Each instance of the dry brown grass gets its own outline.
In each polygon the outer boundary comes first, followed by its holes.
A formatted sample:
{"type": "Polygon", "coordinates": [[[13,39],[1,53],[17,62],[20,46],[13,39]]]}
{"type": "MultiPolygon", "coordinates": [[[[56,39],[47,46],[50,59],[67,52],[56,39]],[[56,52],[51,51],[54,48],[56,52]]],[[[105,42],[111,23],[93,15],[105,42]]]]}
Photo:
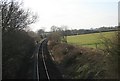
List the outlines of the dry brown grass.
{"type": "Polygon", "coordinates": [[[65,56],[72,56],[73,55],[78,56],[83,55],[89,58],[90,60],[90,58],[96,60],[98,60],[99,59],[101,54],[103,54],[102,51],[97,50],[92,48],[82,47],[75,46],[66,44],[62,43],[64,44],[59,44],[53,47],[53,49],[52,49],[54,57],[58,59],[59,57],[62,62],[62,58],[63,60],[65,56]]]}

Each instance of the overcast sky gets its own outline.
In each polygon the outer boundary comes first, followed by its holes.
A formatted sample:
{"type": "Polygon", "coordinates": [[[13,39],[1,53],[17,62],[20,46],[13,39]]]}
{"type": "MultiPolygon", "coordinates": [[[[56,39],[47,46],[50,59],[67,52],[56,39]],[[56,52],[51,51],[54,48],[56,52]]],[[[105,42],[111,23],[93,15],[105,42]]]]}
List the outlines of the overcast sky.
{"type": "Polygon", "coordinates": [[[120,0],[23,0],[25,9],[26,8],[28,8],[32,11],[38,14],[39,18],[37,22],[35,24],[31,25],[31,29],[34,31],[36,31],[38,29],[43,28],[47,31],[49,31],[51,26],[55,25],[58,26],[64,25],[68,26],[69,29],[81,29],[96,28],[104,26],[114,26],[118,25],[118,1],[120,0]]]}

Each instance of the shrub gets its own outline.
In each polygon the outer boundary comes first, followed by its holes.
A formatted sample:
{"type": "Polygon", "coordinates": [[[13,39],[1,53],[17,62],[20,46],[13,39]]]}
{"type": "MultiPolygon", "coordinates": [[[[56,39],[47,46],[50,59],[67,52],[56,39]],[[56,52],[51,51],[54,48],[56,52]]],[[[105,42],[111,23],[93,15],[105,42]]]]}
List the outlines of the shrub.
{"type": "MultiPolygon", "coordinates": [[[[21,71],[24,69],[21,69],[22,66],[27,67],[23,65],[27,65],[27,64],[29,61],[34,49],[34,39],[30,37],[27,33],[28,32],[22,31],[16,31],[14,32],[9,33],[2,37],[4,38],[2,38],[3,44],[2,51],[3,51],[2,55],[3,61],[3,79],[15,79],[19,76],[16,76],[20,73],[18,73],[20,69],[21,71]]],[[[25,74],[24,72],[23,74],[25,74]]]]}
{"type": "Polygon", "coordinates": [[[60,66],[60,70],[61,70],[64,76],[64,78],[71,79],[97,79],[101,78],[99,79],[104,79],[105,77],[105,71],[106,71],[104,67],[105,65],[104,60],[104,56],[102,51],[95,49],[88,48],[84,47],[80,47],[66,44],[59,44],[55,46],[54,46],[52,50],[53,51],[53,55],[57,64],[60,66]]]}
{"type": "Polygon", "coordinates": [[[103,43],[105,47],[104,51],[105,51],[106,58],[107,62],[107,67],[105,67],[109,69],[107,69],[107,73],[106,76],[107,74],[106,78],[110,78],[115,79],[119,78],[118,61],[119,63],[120,55],[120,46],[119,42],[120,38],[119,39],[120,34],[118,30],[116,33],[115,31],[115,36],[112,37],[112,39],[107,38],[103,37],[103,43]]]}

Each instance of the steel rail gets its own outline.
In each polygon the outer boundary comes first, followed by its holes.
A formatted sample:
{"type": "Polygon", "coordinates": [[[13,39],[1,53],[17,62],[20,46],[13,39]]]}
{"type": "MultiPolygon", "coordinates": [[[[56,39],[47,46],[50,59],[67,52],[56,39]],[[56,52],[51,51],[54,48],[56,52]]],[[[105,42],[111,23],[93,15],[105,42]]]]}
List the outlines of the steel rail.
{"type": "MultiPolygon", "coordinates": [[[[41,46],[42,52],[42,58],[45,70],[47,77],[48,80],[50,81],[50,77],[48,71],[45,60],[44,56],[43,47],[44,46],[41,46]]],[[[43,40],[42,44],[44,42],[43,40]]]]}
{"type": "Polygon", "coordinates": [[[39,49],[42,44],[45,40],[44,38],[43,40],[41,40],[39,45],[38,46],[36,52],[37,50],[36,57],[36,71],[37,69],[36,75],[36,79],[39,81],[40,77],[39,72],[39,65],[38,61],[39,57],[38,52],[39,54],[39,49]]]}
{"type": "MultiPolygon", "coordinates": [[[[37,70],[36,75],[36,77],[37,81],[41,80],[40,79],[40,73],[39,68],[40,70],[39,63],[39,51],[40,53],[39,49],[41,49],[41,53],[42,57],[41,60],[42,60],[45,73],[46,76],[49,81],[50,81],[50,78],[48,70],[45,59],[44,52],[44,44],[43,43],[45,42],[46,38],[42,40],[41,39],[40,43],[36,49],[35,60],[36,58],[36,64],[35,62],[36,66],[36,72],[37,70]]],[[[41,76],[41,78],[42,78],[42,77],[41,76]]]]}
{"type": "Polygon", "coordinates": [[[39,76],[40,78],[39,74],[39,70],[38,63],[38,52],[37,55],[37,80],[39,81],[39,76]]]}

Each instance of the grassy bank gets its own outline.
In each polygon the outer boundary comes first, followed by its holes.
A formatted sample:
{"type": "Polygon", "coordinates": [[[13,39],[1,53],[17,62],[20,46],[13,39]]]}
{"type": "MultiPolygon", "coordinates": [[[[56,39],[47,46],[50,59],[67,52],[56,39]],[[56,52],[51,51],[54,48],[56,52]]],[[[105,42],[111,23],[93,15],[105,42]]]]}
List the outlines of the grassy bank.
{"type": "MultiPolygon", "coordinates": [[[[68,45],[67,43],[60,43],[52,44],[55,42],[50,42],[48,43],[48,47],[52,54],[55,60],[54,60],[57,66],[58,64],[59,68],[59,69],[63,75],[64,78],[69,79],[117,79],[118,77],[118,70],[117,66],[118,61],[117,61],[119,49],[117,49],[117,37],[113,36],[115,35],[115,32],[103,32],[105,33],[100,33],[88,34],[72,36],[67,37],[68,41],[68,45]],[[97,43],[101,44],[101,47],[105,46],[105,48],[103,50],[99,49],[93,49],[95,48],[94,44],[95,44],[97,43]],[[93,48],[89,48],[90,45],[93,45],[93,47],[91,46],[93,48]],[[51,47],[52,45],[52,49],[51,47]],[[73,44],[75,45],[72,45],[73,44]],[[82,45],[84,46],[81,46],[82,45]]],[[[50,39],[49,41],[51,41],[50,39]]]]}
{"type": "Polygon", "coordinates": [[[54,46],[52,50],[53,57],[55,58],[55,61],[63,75],[64,78],[67,79],[102,79],[106,77],[105,73],[106,73],[107,68],[105,68],[105,64],[106,65],[104,61],[105,61],[104,57],[104,53],[102,51],[95,49],[84,47],[80,47],[67,44],[59,44],[55,46],[54,46]]]}

